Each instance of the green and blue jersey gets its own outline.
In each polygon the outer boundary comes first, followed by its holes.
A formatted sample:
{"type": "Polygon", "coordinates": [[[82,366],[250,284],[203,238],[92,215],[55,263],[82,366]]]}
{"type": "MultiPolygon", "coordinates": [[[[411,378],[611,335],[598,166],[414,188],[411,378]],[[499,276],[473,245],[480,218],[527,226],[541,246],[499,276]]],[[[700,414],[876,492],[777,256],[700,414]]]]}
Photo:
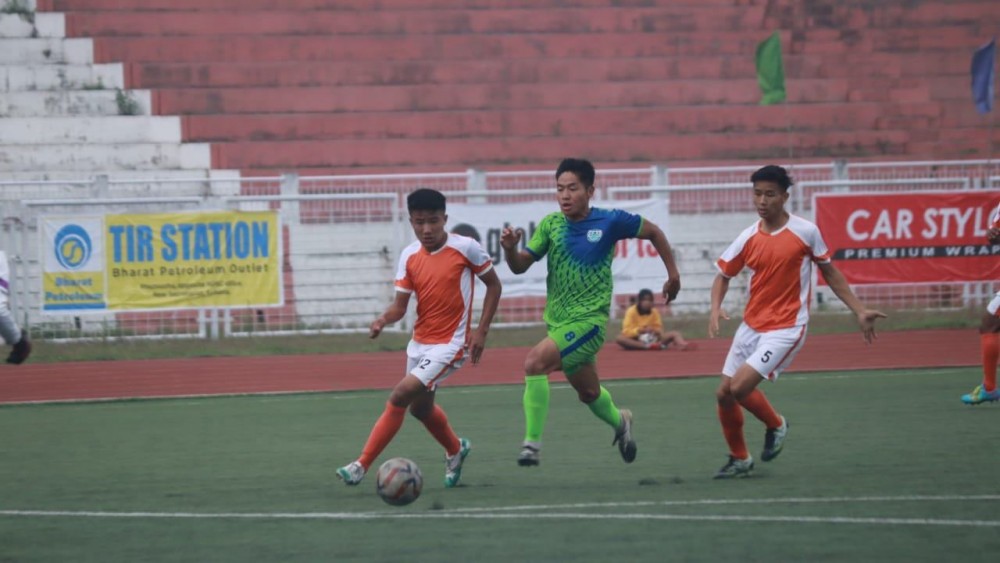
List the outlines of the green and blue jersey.
{"type": "Polygon", "coordinates": [[[542,219],[526,248],[536,261],[548,255],[547,298],[543,319],[551,327],[587,319],[603,326],[608,320],[613,287],[611,266],[616,244],[620,240],[637,237],[644,221],[641,216],[617,209],[591,208],[587,217],[579,221],[569,221],[562,212],[551,213],[542,219]]]}

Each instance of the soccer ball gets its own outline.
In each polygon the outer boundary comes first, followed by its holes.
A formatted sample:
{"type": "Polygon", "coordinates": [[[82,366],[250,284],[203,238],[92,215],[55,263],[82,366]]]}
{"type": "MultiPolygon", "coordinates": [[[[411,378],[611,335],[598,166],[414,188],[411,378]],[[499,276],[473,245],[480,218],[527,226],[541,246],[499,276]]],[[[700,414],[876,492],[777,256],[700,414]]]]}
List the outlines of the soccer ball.
{"type": "Polygon", "coordinates": [[[398,457],[387,460],[379,467],[376,480],[376,493],[388,504],[398,506],[410,504],[418,498],[421,492],[423,483],[422,475],[418,466],[412,460],[398,457]]]}
{"type": "Polygon", "coordinates": [[[643,333],[638,336],[639,341],[648,346],[652,345],[657,339],[656,335],[653,333],[643,333]]]}

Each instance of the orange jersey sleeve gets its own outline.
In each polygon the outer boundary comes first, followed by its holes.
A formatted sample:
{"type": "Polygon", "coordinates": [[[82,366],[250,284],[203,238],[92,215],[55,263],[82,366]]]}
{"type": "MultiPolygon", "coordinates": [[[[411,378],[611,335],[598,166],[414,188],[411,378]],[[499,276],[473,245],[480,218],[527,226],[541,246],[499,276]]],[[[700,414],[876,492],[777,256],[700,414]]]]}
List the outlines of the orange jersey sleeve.
{"type": "Polygon", "coordinates": [[[415,294],[417,298],[417,316],[413,336],[414,340],[423,344],[443,344],[466,339],[471,319],[475,283],[474,276],[486,274],[493,266],[488,255],[474,239],[450,233],[445,245],[434,252],[429,252],[418,242],[409,245],[401,254],[395,282],[396,290],[415,294]]]}
{"type": "Polygon", "coordinates": [[[717,266],[724,277],[733,277],[745,268],[750,271],[749,296],[744,312],[744,322],[758,332],[807,324],[812,287],[812,263],[829,263],[831,254],[815,224],[793,215],[786,226],[776,232],[768,233],[761,231],[759,222],[742,232],[718,260],[717,266]]]}

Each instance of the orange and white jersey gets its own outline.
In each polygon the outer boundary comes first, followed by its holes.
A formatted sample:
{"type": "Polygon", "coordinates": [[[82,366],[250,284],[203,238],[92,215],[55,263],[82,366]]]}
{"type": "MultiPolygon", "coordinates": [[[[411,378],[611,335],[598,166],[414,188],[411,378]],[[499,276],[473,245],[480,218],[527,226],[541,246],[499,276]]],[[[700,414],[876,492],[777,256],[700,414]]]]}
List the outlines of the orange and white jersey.
{"type": "Polygon", "coordinates": [[[744,322],[756,331],[767,331],[804,325],[808,322],[812,285],[812,263],[830,263],[830,253],[816,224],[791,214],[786,225],[774,233],[761,232],[760,221],[742,232],[717,261],[717,266],[723,276],[731,279],[746,268],[750,271],[749,298],[744,313],[744,322]]]}
{"type": "Polygon", "coordinates": [[[417,318],[412,339],[421,344],[465,343],[472,315],[474,284],[473,275],[483,275],[493,267],[491,259],[478,242],[471,238],[451,233],[443,247],[432,253],[428,251],[416,240],[402,251],[398,266],[395,283],[396,291],[416,294],[417,300],[417,318]]]}

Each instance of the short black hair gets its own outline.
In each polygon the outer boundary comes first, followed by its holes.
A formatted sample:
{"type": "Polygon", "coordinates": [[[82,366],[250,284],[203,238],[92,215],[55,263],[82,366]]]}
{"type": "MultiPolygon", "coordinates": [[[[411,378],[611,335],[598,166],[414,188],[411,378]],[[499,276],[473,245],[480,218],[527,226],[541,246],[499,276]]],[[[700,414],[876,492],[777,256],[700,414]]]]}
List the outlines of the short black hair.
{"type": "Polygon", "coordinates": [[[637,300],[641,300],[645,298],[646,297],[653,298],[653,292],[649,289],[644,289],[646,288],[642,289],[638,292],[637,300]]]}
{"type": "Polygon", "coordinates": [[[573,172],[584,186],[589,187],[594,185],[595,177],[595,170],[593,164],[589,161],[585,159],[566,158],[561,161],[558,167],[555,176],[557,180],[564,172],[573,172]]]}
{"type": "Polygon", "coordinates": [[[446,197],[439,191],[427,188],[420,188],[409,194],[407,198],[408,211],[446,211],[446,197]]]}
{"type": "Polygon", "coordinates": [[[793,182],[786,169],[777,165],[767,165],[755,171],[750,178],[751,182],[754,183],[761,181],[771,182],[780,186],[783,190],[787,192],[788,188],[792,186],[793,182]]]}
{"type": "Polygon", "coordinates": [[[466,223],[460,223],[451,229],[451,233],[469,237],[481,243],[481,237],[477,229],[473,226],[466,223]]]}

